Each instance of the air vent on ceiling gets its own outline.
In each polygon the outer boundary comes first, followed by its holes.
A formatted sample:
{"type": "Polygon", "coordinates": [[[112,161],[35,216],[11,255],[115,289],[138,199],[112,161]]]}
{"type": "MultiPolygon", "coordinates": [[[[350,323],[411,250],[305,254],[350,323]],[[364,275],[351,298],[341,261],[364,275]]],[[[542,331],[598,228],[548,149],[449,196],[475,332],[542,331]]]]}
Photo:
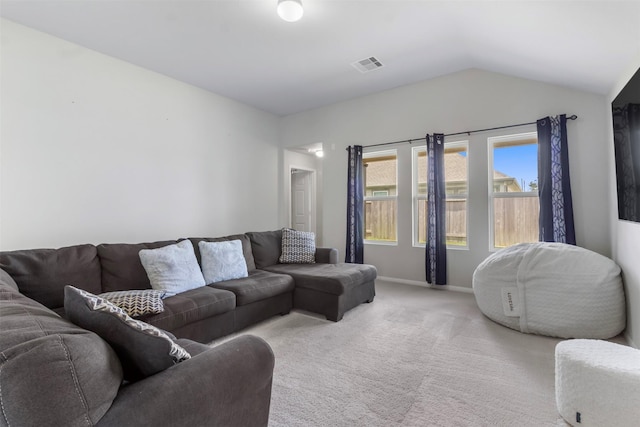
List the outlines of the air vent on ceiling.
{"type": "Polygon", "coordinates": [[[380,68],[384,65],[374,56],[352,63],[352,66],[362,73],[366,73],[380,68]]]}

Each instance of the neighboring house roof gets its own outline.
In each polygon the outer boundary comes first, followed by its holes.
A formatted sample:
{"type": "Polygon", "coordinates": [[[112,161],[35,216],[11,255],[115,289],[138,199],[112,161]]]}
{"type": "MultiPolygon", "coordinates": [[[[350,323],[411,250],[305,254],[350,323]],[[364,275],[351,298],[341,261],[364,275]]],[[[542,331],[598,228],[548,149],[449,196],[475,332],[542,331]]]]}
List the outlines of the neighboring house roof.
{"type": "Polygon", "coordinates": [[[368,165],[365,169],[366,183],[367,187],[382,187],[395,186],[396,184],[397,176],[396,163],[397,165],[396,159],[367,162],[365,158],[365,165],[368,165]]]}
{"type": "MultiPolygon", "coordinates": [[[[393,159],[367,162],[365,158],[367,185],[369,187],[382,187],[395,186],[397,177],[397,162],[393,159]]],[[[467,157],[463,156],[459,153],[445,153],[444,157],[445,161],[445,178],[446,182],[463,182],[467,180],[467,157]]],[[[418,167],[418,183],[426,183],[427,179],[426,173],[427,169],[426,161],[420,161],[418,167]]],[[[515,178],[509,176],[499,171],[494,170],[494,179],[501,180],[507,180],[512,179],[515,183],[515,178]]]]}

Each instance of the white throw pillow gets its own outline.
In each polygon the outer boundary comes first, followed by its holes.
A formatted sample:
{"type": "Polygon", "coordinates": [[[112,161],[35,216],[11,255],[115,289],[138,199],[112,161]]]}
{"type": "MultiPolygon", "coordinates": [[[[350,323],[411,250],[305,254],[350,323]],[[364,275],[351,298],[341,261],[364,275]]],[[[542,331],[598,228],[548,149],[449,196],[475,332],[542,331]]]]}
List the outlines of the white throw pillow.
{"type": "Polygon", "coordinates": [[[241,278],[248,277],[248,273],[246,261],[243,254],[242,242],[239,240],[212,242],[200,241],[199,245],[203,275],[207,284],[241,278]]]}
{"type": "Polygon", "coordinates": [[[172,296],[182,292],[200,287],[205,286],[205,281],[197,261],[191,241],[184,240],[178,243],[155,249],[144,249],[139,252],[140,259],[149,279],[153,289],[162,290],[166,292],[168,296],[172,296]]]}

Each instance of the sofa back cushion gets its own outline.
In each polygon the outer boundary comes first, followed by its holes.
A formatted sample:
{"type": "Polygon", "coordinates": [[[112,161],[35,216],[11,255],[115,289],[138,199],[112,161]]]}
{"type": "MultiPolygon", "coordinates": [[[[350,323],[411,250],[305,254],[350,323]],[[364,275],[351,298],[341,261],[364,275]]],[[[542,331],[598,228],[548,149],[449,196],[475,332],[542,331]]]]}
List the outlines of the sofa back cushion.
{"type": "Polygon", "coordinates": [[[250,240],[256,268],[261,269],[278,263],[282,247],[282,230],[274,230],[276,231],[254,232],[250,232],[246,233],[250,240]]]}
{"type": "Polygon", "coordinates": [[[212,242],[216,242],[237,240],[241,240],[243,253],[247,266],[248,273],[256,269],[256,266],[252,250],[252,245],[249,237],[245,234],[237,234],[228,236],[212,238],[188,238],[192,241],[198,262],[201,264],[201,256],[199,248],[199,241],[212,242]]]}
{"type": "Polygon", "coordinates": [[[145,249],[155,249],[177,243],[175,240],[146,243],[132,244],[102,244],[97,247],[97,250],[102,268],[102,290],[97,292],[87,291],[97,294],[104,292],[139,289],[150,289],[151,285],[147,273],[142,264],[139,255],[140,250],[145,249]]]}
{"type": "Polygon", "coordinates": [[[37,249],[0,252],[0,267],[8,273],[16,282],[21,293],[50,308],[56,309],[64,306],[64,287],[69,284],[96,294],[101,292],[101,269],[95,245],[86,244],[54,249],[37,249]]]}
{"type": "Polygon", "coordinates": [[[96,424],[110,407],[117,394],[123,378],[120,362],[111,347],[95,334],[74,325],[38,303],[22,295],[6,285],[0,285],[0,389],[2,393],[2,410],[0,414],[0,425],[33,425],[84,426],[96,424]]]}

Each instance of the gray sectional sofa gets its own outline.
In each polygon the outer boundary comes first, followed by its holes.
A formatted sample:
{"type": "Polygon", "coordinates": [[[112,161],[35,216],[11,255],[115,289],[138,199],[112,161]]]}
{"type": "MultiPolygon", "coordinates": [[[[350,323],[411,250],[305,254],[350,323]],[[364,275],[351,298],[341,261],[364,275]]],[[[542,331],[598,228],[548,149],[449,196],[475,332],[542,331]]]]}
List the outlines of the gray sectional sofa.
{"type": "Polygon", "coordinates": [[[254,336],[242,336],[212,348],[203,344],[276,315],[288,314],[293,307],[317,313],[338,322],[347,310],[374,299],[376,271],[373,266],[338,263],[336,249],[317,248],[314,264],[279,264],[282,230],[209,238],[190,238],[199,262],[198,242],[241,240],[248,277],[209,284],[164,299],[164,311],[137,318],[170,333],[172,339],[190,353],[192,357],[156,374],[132,383],[123,382],[121,361],[107,343],[93,333],[65,320],[65,286],[70,285],[97,295],[106,292],[150,288],[150,282],[138,255],[141,249],[161,248],[179,241],[130,244],[79,245],[56,249],[40,249],[0,252],[0,404],[0,425],[236,425],[249,426],[267,425],[274,357],[267,343],[254,336]]]}

